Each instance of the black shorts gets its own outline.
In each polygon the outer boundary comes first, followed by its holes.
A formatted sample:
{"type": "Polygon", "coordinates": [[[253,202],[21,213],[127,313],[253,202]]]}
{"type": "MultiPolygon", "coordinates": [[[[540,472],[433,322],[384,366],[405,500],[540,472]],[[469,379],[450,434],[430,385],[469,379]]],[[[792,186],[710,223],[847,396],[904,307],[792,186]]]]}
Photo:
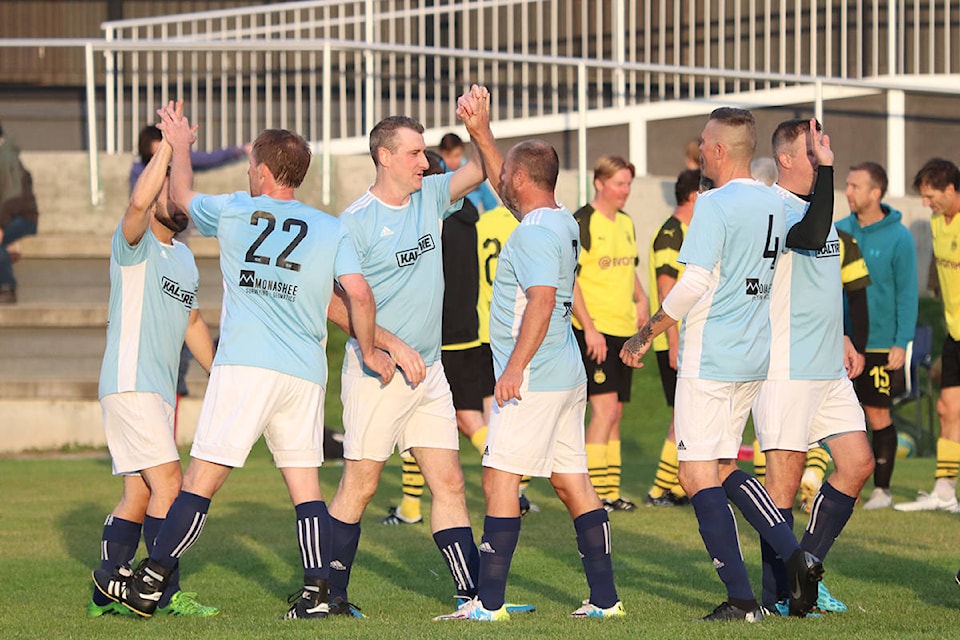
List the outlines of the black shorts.
{"type": "Polygon", "coordinates": [[[942,367],[941,372],[941,388],[953,387],[960,386],[960,343],[952,338],[948,333],[944,339],[941,358],[942,367]]]}
{"type": "Polygon", "coordinates": [[[670,366],[669,361],[669,351],[657,351],[656,354],[661,381],[667,405],[670,407],[674,407],[677,379],[677,371],[670,366]]]}
{"type": "Polygon", "coordinates": [[[452,393],[454,408],[458,410],[472,410],[483,411],[483,397],[493,392],[491,388],[488,394],[483,386],[486,380],[492,377],[492,364],[488,365],[489,374],[485,375],[485,361],[482,351],[482,346],[460,350],[445,350],[441,352],[441,358],[445,373],[452,393]]]}
{"type": "Polygon", "coordinates": [[[574,331],[581,353],[587,377],[587,393],[588,397],[599,394],[617,392],[619,402],[629,402],[631,393],[633,369],[621,361],[619,354],[627,338],[611,336],[603,334],[607,345],[607,356],[604,362],[599,365],[587,357],[584,332],[576,329],[574,331]]]}
{"type": "Polygon", "coordinates": [[[888,352],[867,352],[865,356],[865,366],[862,374],[853,381],[857,395],[862,405],[870,407],[887,408],[892,407],[892,400],[902,394],[905,390],[905,373],[904,369],[889,371],[884,368],[888,359],[888,352]]]}

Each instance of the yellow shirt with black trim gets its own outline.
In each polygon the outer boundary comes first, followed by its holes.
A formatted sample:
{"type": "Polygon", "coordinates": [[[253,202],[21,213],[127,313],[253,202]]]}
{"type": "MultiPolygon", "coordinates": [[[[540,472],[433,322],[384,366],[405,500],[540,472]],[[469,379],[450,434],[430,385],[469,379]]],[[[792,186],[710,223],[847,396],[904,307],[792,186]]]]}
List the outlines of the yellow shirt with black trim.
{"type": "Polygon", "coordinates": [[[841,279],[845,292],[856,291],[867,287],[870,283],[870,279],[868,269],[857,242],[853,236],[843,231],[838,230],[840,243],[841,279]]]}
{"type": "Polygon", "coordinates": [[[477,251],[479,271],[479,291],[477,309],[479,320],[479,338],[481,343],[489,344],[489,321],[493,287],[499,256],[508,238],[520,223],[504,205],[483,212],[476,225],[478,246],[477,251]]]}
{"type": "MultiPolygon", "coordinates": [[[[662,302],[659,298],[658,278],[662,275],[678,280],[686,267],[677,260],[688,226],[672,215],[664,223],[652,241],[648,260],[649,282],[648,298],[650,302],[651,316],[658,311],[662,302]]],[[[654,338],[653,347],[654,351],[669,351],[669,343],[665,332],[654,338]]]]}
{"type": "MultiPolygon", "coordinates": [[[[638,256],[633,222],[625,212],[618,211],[613,220],[595,212],[591,204],[586,204],[573,215],[580,226],[581,251],[579,256],[577,280],[580,286],[586,306],[597,330],[606,336],[629,337],[637,332],[636,306],[634,300],[636,271],[638,256]]],[[[583,329],[575,317],[572,322],[577,329],[583,329]]]]}
{"type": "Polygon", "coordinates": [[[933,252],[941,289],[947,331],[954,340],[960,340],[960,214],[953,217],[948,224],[944,215],[934,215],[931,219],[931,228],[933,244],[933,252]]]}

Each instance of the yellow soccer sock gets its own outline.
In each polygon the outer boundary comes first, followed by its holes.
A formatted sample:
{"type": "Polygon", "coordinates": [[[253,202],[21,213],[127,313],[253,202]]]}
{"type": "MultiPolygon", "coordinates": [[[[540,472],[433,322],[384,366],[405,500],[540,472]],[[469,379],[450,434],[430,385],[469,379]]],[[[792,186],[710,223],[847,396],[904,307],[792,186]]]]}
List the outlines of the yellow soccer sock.
{"type": "Polygon", "coordinates": [[[486,442],[488,430],[488,426],[483,426],[474,433],[470,438],[471,444],[482,454],[483,454],[486,442]]]}
{"type": "Polygon", "coordinates": [[[607,499],[607,444],[593,444],[587,443],[586,447],[588,470],[591,482],[601,500],[607,499]]]}
{"type": "Polygon", "coordinates": [[[937,464],[935,476],[938,479],[956,480],[958,476],[958,469],[960,469],[960,442],[940,437],[937,442],[937,464]]]}
{"type": "Polygon", "coordinates": [[[607,459],[607,499],[611,501],[615,501],[620,498],[621,472],[622,461],[621,456],[621,440],[610,440],[607,445],[606,455],[607,459]]]}
{"type": "MultiPolygon", "coordinates": [[[[676,443],[669,440],[665,440],[662,447],[661,454],[654,480],[654,486],[649,490],[649,495],[654,498],[660,498],[668,492],[673,492],[675,486],[679,488],[678,481],[678,472],[679,464],[676,443]]],[[[680,492],[682,495],[682,488],[680,492]]]]}
{"type": "Polygon", "coordinates": [[[521,479],[519,487],[519,491],[522,495],[526,491],[533,477],[525,474],[521,479]]]}
{"type": "Polygon", "coordinates": [[[820,483],[822,483],[826,474],[827,467],[830,460],[830,453],[823,447],[818,446],[808,450],[806,458],[805,471],[811,472],[816,476],[820,483]]]}
{"type": "Polygon", "coordinates": [[[405,520],[414,521],[421,518],[421,499],[425,481],[416,460],[409,456],[402,456],[402,478],[403,496],[398,511],[399,515],[405,520]]]}
{"type": "Polygon", "coordinates": [[[764,483],[766,471],[766,458],[764,453],[760,449],[759,441],[755,439],[753,443],[754,453],[753,464],[754,462],[754,476],[762,483],[764,483]]]}

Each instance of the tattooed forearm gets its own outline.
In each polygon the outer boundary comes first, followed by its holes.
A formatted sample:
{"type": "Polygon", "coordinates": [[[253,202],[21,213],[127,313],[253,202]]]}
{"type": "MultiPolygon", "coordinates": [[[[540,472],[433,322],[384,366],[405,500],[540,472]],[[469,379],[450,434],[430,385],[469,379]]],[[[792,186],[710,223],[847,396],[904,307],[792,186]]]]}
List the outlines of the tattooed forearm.
{"type": "Polygon", "coordinates": [[[668,317],[661,307],[639,331],[624,344],[624,350],[632,354],[637,354],[648,349],[651,341],[655,335],[654,328],[668,317]]]}

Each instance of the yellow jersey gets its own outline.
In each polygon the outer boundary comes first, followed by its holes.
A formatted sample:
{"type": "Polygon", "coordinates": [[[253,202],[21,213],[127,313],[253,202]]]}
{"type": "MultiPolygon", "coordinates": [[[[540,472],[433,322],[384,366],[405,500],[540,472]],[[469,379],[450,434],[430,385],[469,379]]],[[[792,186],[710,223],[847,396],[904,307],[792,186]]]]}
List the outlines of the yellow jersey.
{"type": "Polygon", "coordinates": [[[960,340],[960,215],[955,215],[948,224],[943,215],[934,215],[931,219],[931,227],[933,246],[933,252],[941,289],[947,331],[953,340],[960,340]]]}
{"type": "Polygon", "coordinates": [[[479,291],[477,309],[479,320],[479,338],[481,343],[489,343],[489,319],[493,285],[500,253],[508,238],[519,223],[512,213],[504,206],[499,206],[483,213],[476,224],[478,244],[477,253],[479,264],[479,291]]]}
{"type": "MultiPolygon", "coordinates": [[[[672,215],[664,223],[652,241],[648,260],[649,282],[648,296],[650,303],[650,312],[651,316],[659,310],[661,303],[657,281],[659,276],[664,275],[678,280],[686,267],[677,260],[680,249],[688,226],[672,215]]],[[[654,338],[653,347],[654,351],[668,351],[669,343],[665,332],[654,338]]]]}
{"type": "MultiPolygon", "coordinates": [[[[574,214],[580,226],[581,251],[579,256],[577,281],[581,289],[586,307],[597,330],[606,335],[628,338],[637,332],[637,319],[634,295],[638,257],[634,227],[631,218],[620,210],[612,220],[601,214],[596,215],[592,205],[586,204],[574,214]]],[[[575,317],[572,322],[577,329],[583,329],[575,317]]]]}
{"type": "Polygon", "coordinates": [[[840,243],[841,281],[845,291],[855,291],[867,287],[870,283],[868,268],[857,243],[853,236],[843,231],[837,230],[840,243]]]}

